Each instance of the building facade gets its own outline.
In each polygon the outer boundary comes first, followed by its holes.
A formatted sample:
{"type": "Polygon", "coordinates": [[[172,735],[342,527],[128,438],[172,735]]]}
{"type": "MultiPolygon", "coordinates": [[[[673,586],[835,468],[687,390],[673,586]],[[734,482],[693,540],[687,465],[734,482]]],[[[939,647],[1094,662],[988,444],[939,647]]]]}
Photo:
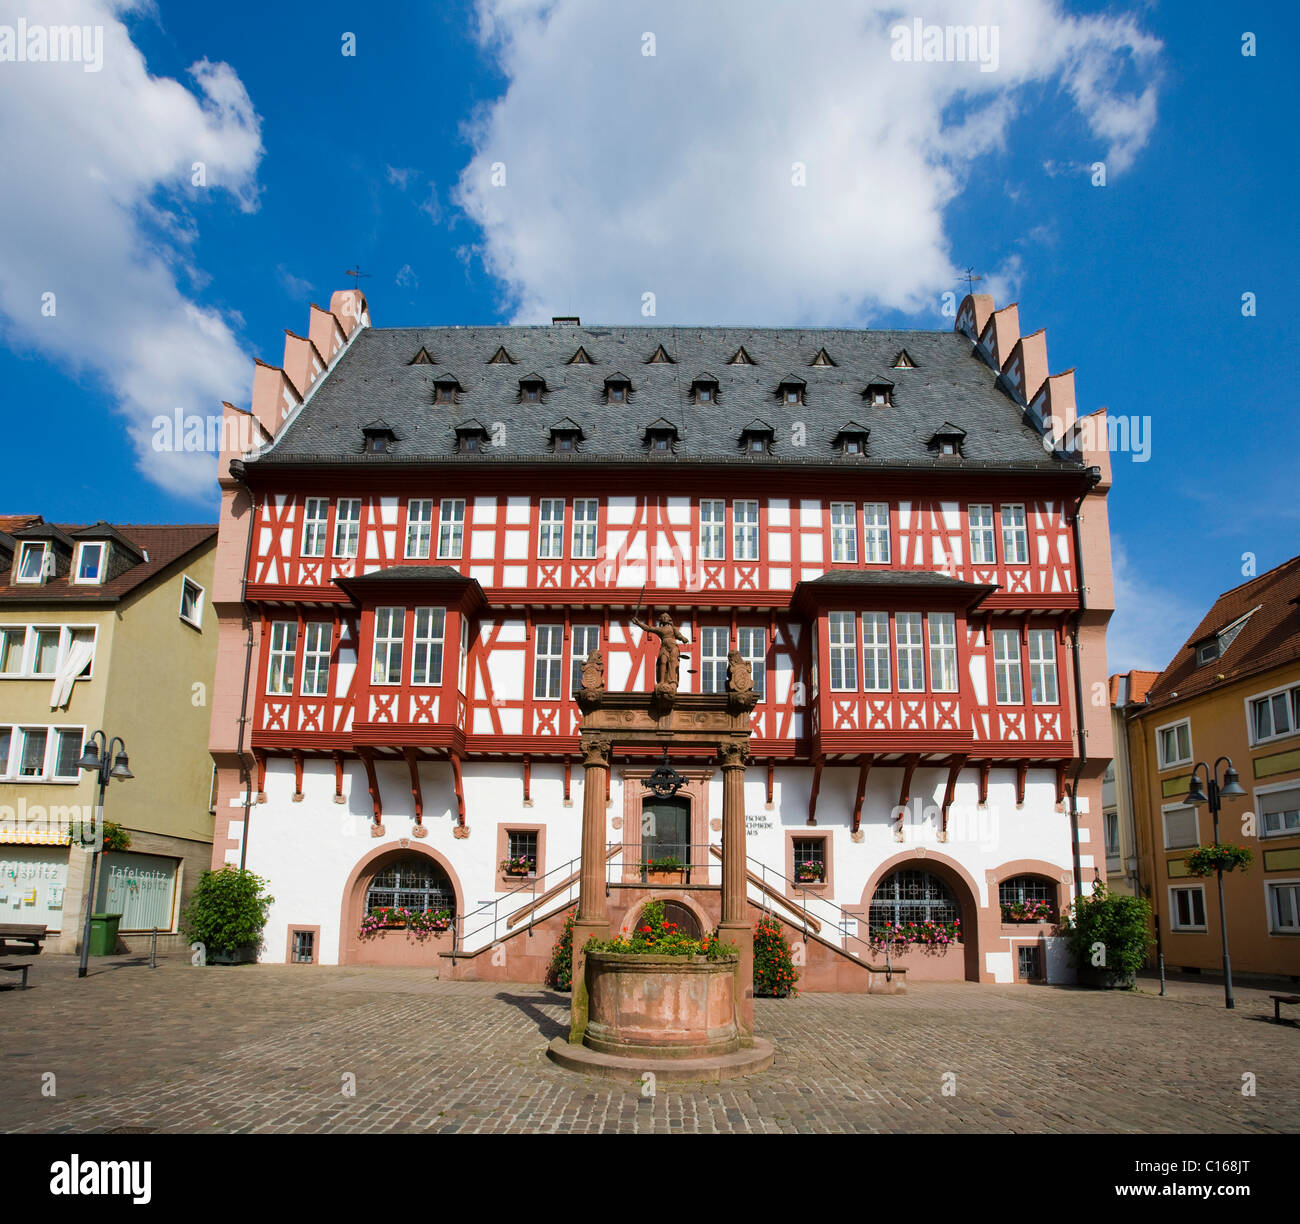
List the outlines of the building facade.
{"type": "Polygon", "coordinates": [[[1255,858],[1250,868],[1224,873],[1224,898],[1233,971],[1300,977],[1300,606],[1300,558],[1296,558],[1221,595],[1188,641],[1147,691],[1145,702],[1129,707],[1127,733],[1142,884],[1159,917],[1163,951],[1168,967],[1219,971],[1222,949],[1216,880],[1190,876],[1185,860],[1190,850],[1215,841],[1209,807],[1185,804],[1193,764],[1231,757],[1247,796],[1223,799],[1218,840],[1250,848],[1255,858]]]}
{"type": "Polygon", "coordinates": [[[97,780],[77,767],[87,737],[98,728],[125,741],[134,779],[109,784],[106,818],[127,830],[130,849],[101,855],[94,912],[119,912],[125,949],[143,949],[157,926],[163,949],[182,942],[176,930],[180,909],[211,857],[213,776],[206,742],[216,645],[215,618],[207,604],[216,552],[216,526],[78,525],[45,523],[38,515],[0,518],[0,922],[45,925],[51,933],[47,948],[73,953],[80,945],[92,847],[89,831],[97,799],[97,780]]]}
{"type": "Polygon", "coordinates": [[[1127,742],[1127,712],[1131,706],[1144,700],[1147,690],[1160,673],[1133,669],[1128,673],[1111,675],[1109,692],[1114,756],[1103,778],[1102,795],[1107,886],[1112,892],[1128,896],[1141,895],[1141,886],[1138,871],[1138,838],[1133,809],[1132,781],[1127,742]]]}
{"type": "MultiPolygon", "coordinates": [[[[955,942],[887,954],[913,976],[998,981],[1064,976],[1064,960],[1047,920],[1102,876],[1101,779],[1111,752],[1103,634],[1112,607],[1107,518],[1108,456],[1077,445],[1106,431],[1078,428],[1071,374],[1048,375],[1044,334],[1020,335],[1017,308],[969,296],[949,332],[581,326],[375,329],[362,294],[347,290],[313,311],[307,336],[289,334],[282,366],[257,365],[252,407],[261,445],[223,453],[221,531],[213,600],[222,628],[212,731],[218,800],[213,862],[241,863],[267,878],[276,899],[261,956],[268,961],[426,964],[469,977],[540,978],[556,930],[576,897],[583,773],[579,739],[584,664],[598,667],[610,692],[653,689],[659,638],[644,630],[667,612],[680,639],[680,693],[723,692],[730,666],[748,665],[757,695],[745,782],[750,905],[776,915],[807,943],[806,987],[863,988],[862,965],[887,958],[869,939],[887,923],[943,923],[955,942]],[[375,930],[367,915],[395,906],[450,915],[447,931],[375,930]]],[[[715,923],[722,777],[716,760],[674,757],[680,790],[658,797],[643,784],[661,761],[612,743],[605,872],[613,922],[628,925],[653,893],[688,927],[715,923]]],[[[245,435],[247,422],[227,404],[228,437],[245,435]]]]}

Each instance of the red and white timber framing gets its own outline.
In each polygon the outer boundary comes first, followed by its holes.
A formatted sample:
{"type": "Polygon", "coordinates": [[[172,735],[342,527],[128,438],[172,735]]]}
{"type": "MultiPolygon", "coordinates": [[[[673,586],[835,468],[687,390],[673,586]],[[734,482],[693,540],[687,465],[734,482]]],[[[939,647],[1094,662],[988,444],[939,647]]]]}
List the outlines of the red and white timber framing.
{"type": "MultiPolygon", "coordinates": [[[[692,645],[683,649],[682,692],[700,691],[703,631],[722,628],[731,647],[742,629],[761,630],[767,682],[755,712],[747,786],[757,809],[779,811],[775,841],[757,832],[749,852],[783,871],[786,838],[808,828],[840,830],[855,848],[872,826],[892,843],[898,833],[889,811],[922,794],[941,812],[938,842],[944,843],[953,802],[983,807],[1002,794],[1013,826],[1051,819],[1054,833],[1002,831],[1003,844],[960,861],[983,905],[997,906],[996,870],[1007,861],[1045,863],[1063,880],[1081,864],[1083,892],[1103,867],[1100,782],[1111,753],[1104,638],[1113,605],[1106,500],[1112,474],[1105,449],[1083,454],[1101,478],[1082,484],[1076,472],[987,473],[935,466],[870,474],[773,470],[758,487],[749,471],[677,469],[669,495],[660,471],[566,471],[561,486],[543,469],[287,469],[237,482],[221,454],[222,519],[212,602],[221,626],[210,745],[219,777],[214,862],[244,861],[267,872],[291,870],[292,846],[274,827],[283,803],[340,802],[378,838],[434,838],[435,808],[450,837],[441,853],[465,896],[476,901],[496,892],[496,825],[519,816],[547,830],[554,852],[577,846],[580,718],[570,682],[594,629],[611,691],[652,688],[657,640],[628,627],[630,610],[671,611],[692,645]],[[426,684],[411,682],[415,610],[442,609],[442,670],[426,684]],[[899,692],[897,614],[924,616],[925,690],[899,692]],[[401,609],[404,649],[401,681],[381,684],[374,674],[376,609],[401,609]],[[890,687],[864,689],[862,613],[888,613],[890,687]],[[955,617],[957,691],[934,691],[928,628],[933,613],[955,617]],[[833,692],[829,614],[853,612],[856,685],[833,692]],[[271,625],[292,622],[298,650],[291,692],[269,692],[271,625]],[[303,693],[303,645],[308,624],[326,625],[330,663],[324,692],[303,693]],[[994,633],[1011,629],[1018,648],[1020,700],[998,703],[994,633]],[[726,557],[701,560],[700,500],[726,503],[726,557]],[[564,500],[563,556],[538,556],[541,499],[564,500]],[[737,502],[757,502],[759,556],[736,560],[732,516],[737,502]],[[1029,642],[1050,634],[1055,695],[1034,702],[1029,642]],[[596,556],[573,556],[575,499],[598,502],[596,556]],[[888,559],[866,562],[864,505],[888,505],[888,559]],[[406,555],[411,501],[433,500],[432,544],[425,556],[406,555]],[[464,501],[461,555],[439,557],[439,515],[442,503],[464,501]],[[361,501],[355,556],[333,555],[339,499],[361,501]],[[836,560],[831,504],[854,505],[856,560],[836,560]],[[996,560],[972,562],[972,507],[991,508],[996,560]],[[1028,560],[1008,563],[1002,529],[1003,507],[1022,508],[1028,560]],[[839,570],[887,572],[896,581],[867,591],[814,582],[839,570]],[[305,550],[305,499],[326,499],[325,546],[305,550]],[[560,696],[536,695],[541,644],[560,665],[560,696]],[[1060,842],[1068,788],[1077,777],[1079,835],[1060,842]],[[908,587],[906,575],[940,572],[968,586],[908,587]],[[424,569],[416,580],[370,576],[406,566],[424,569]]],[[[1077,430],[1072,373],[1048,375],[1044,334],[1020,336],[1017,308],[970,295],[955,322],[1045,436],[1068,440],[1077,430]]],[[[256,365],[251,407],[260,439],[270,442],[369,319],[365,297],[355,290],[334,293],[328,312],[314,306],[306,338],[287,332],[282,366],[256,365]]],[[[278,908],[268,954],[278,960],[287,923],[319,927],[323,950],[345,945],[337,896],[369,845],[300,849],[334,885],[276,882],[299,912],[278,908]]],[[[835,900],[854,907],[896,847],[882,843],[857,871],[837,863],[835,900]]],[[[610,807],[621,812],[617,766],[610,807]]],[[[1003,961],[979,975],[1002,977],[1003,961]]],[[[1104,425],[1079,436],[1105,439],[1104,425]]]]}

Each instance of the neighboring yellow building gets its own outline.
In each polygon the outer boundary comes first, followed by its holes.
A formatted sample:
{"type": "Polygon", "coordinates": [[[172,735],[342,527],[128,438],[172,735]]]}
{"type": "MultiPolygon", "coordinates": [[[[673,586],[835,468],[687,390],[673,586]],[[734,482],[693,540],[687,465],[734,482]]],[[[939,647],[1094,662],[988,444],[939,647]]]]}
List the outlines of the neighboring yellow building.
{"type": "Polygon", "coordinates": [[[124,740],[134,779],[109,783],[104,816],[129,831],[129,851],[101,855],[94,911],[119,913],[128,950],[146,950],[151,927],[170,934],[159,946],[176,945],[178,912],[212,857],[211,764],[207,749],[208,703],[215,663],[216,625],[206,597],[212,582],[217,526],[54,525],[33,516],[0,516],[0,923],[44,924],[51,932],[46,948],[69,953],[79,949],[91,850],[72,843],[68,830],[93,815],[97,780],[77,767],[85,741],[96,728],[124,740]]]}
{"type": "Polygon", "coordinates": [[[1255,853],[1253,865],[1223,875],[1232,972],[1300,976],[1300,561],[1298,557],[1220,596],[1197,630],[1147,692],[1145,703],[1128,708],[1128,740],[1141,886],[1158,914],[1167,967],[1220,970],[1222,953],[1216,879],[1190,876],[1184,861],[1190,849],[1214,841],[1209,804],[1185,805],[1193,764],[1230,756],[1247,796],[1223,799],[1219,825],[1220,841],[1245,846],[1255,853]]]}

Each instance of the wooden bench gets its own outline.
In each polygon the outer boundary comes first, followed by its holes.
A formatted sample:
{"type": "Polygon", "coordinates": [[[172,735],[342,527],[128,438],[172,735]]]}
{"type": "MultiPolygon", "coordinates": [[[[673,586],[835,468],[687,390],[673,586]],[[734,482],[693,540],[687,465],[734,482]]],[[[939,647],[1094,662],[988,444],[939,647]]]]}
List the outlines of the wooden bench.
{"type": "Polygon", "coordinates": [[[22,975],[20,989],[26,990],[28,974],[30,963],[12,964],[8,964],[0,963],[0,971],[15,972],[21,972],[22,975]]]}
{"type": "Polygon", "coordinates": [[[1300,1004],[1300,995],[1271,994],[1269,997],[1273,1000],[1275,1015],[1274,1014],[1275,1023],[1281,1023],[1280,1010],[1280,1006],[1283,1004],[1293,1005],[1300,1004]]]}
{"type": "Polygon", "coordinates": [[[42,950],[42,942],[47,936],[47,926],[38,924],[0,923],[0,950],[4,950],[6,942],[10,940],[21,942],[26,942],[33,946],[36,954],[42,950]]]}

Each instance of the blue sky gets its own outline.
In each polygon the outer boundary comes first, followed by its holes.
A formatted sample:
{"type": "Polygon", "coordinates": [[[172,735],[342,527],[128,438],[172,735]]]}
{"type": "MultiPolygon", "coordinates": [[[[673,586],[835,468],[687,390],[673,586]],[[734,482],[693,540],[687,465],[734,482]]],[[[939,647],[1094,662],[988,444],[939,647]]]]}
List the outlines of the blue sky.
{"type": "MultiPolygon", "coordinates": [[[[54,520],[193,521],[216,515],[212,460],[151,454],[148,424],[158,410],[216,411],[221,399],[248,404],[253,356],[278,363],[284,329],[304,330],[310,300],[324,304],[358,261],[376,325],[487,323],[579,314],[588,322],[641,321],[642,293],[655,293],[657,321],[947,328],[941,296],[972,265],[1000,305],[1018,299],[1023,331],[1046,328],[1051,369],[1075,368],[1080,407],[1151,419],[1148,460],[1116,454],[1110,507],[1119,609],[1111,630],[1111,669],[1164,666],[1217,593],[1241,582],[1247,553],[1260,573],[1300,551],[1300,506],[1288,494],[1300,439],[1291,297],[1298,283],[1295,199],[1296,16],[1290,5],[1062,5],[1051,0],[937,0],[917,13],[900,5],[827,3],[816,27],[789,5],[486,0],[479,4],[228,3],[219,12],[191,3],[49,0],[42,17],[104,25],[104,66],[0,63],[0,133],[26,170],[0,187],[0,377],[10,444],[0,454],[4,512],[34,511],[54,520]],[[917,15],[932,23],[981,21],[1000,32],[997,66],[894,61],[889,30],[917,15]],[[1243,31],[1256,35],[1257,55],[1241,55],[1243,31]],[[55,316],[40,312],[43,293],[56,293],[55,316]],[[489,185],[495,163],[505,165],[505,187],[489,185]],[[1106,186],[1093,186],[1095,162],[1107,164],[1106,186]],[[1243,317],[1242,294],[1255,294],[1256,315],[1243,317]]],[[[0,24],[14,24],[28,6],[0,0],[0,24]]]]}

